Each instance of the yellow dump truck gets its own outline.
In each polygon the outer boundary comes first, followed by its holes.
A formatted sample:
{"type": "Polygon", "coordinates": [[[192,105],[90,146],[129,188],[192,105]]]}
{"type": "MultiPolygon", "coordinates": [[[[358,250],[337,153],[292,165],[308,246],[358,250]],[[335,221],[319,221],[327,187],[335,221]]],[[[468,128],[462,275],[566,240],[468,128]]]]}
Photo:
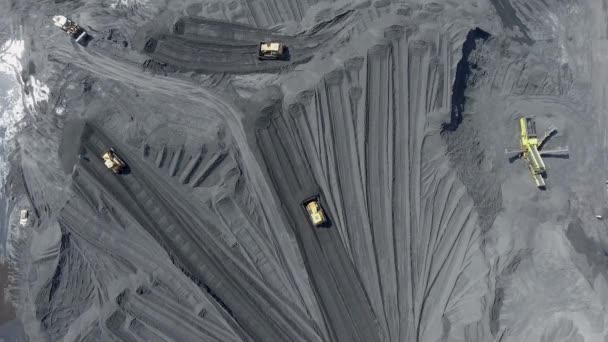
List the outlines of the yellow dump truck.
{"type": "Polygon", "coordinates": [[[283,43],[277,42],[259,42],[259,49],[258,58],[261,60],[281,60],[286,58],[286,53],[285,55],[286,49],[283,43]]]}
{"type": "Polygon", "coordinates": [[[114,148],[111,148],[103,153],[102,158],[106,167],[116,174],[120,174],[126,167],[126,163],[119,157],[114,148]]]}
{"type": "Polygon", "coordinates": [[[316,227],[322,226],[327,223],[327,217],[320,203],[318,195],[301,202],[309,216],[311,223],[316,227]]]}

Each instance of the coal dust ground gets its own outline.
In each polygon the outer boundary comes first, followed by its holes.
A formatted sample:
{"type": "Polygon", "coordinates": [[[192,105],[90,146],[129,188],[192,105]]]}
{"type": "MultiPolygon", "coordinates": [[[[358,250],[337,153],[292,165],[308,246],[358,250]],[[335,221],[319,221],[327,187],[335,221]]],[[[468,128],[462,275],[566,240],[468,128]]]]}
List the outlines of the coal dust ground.
{"type": "Polygon", "coordinates": [[[603,1],[549,0],[356,0],[352,1],[274,0],[193,1],[189,0],[3,0],[2,40],[21,41],[24,47],[18,79],[27,104],[10,158],[11,168],[4,188],[11,207],[8,231],[14,249],[0,269],[4,303],[0,312],[0,338],[9,341],[308,341],[533,342],[608,341],[608,215],[606,171],[608,140],[608,37],[607,6],[603,1]],[[547,190],[538,190],[523,159],[510,162],[504,148],[518,148],[519,117],[534,117],[539,133],[557,128],[545,147],[569,146],[569,156],[547,159],[547,190]],[[76,43],[50,21],[54,14],[67,15],[93,36],[85,47],[76,43]],[[261,41],[281,41],[288,47],[290,57],[275,61],[258,61],[257,44],[261,41]],[[314,228],[301,202],[317,195],[329,222],[314,228]],[[100,155],[113,146],[130,168],[118,176],[104,166],[100,155]],[[19,209],[31,210],[27,226],[19,227],[19,209]],[[40,97],[41,84],[49,90],[40,97]]]}

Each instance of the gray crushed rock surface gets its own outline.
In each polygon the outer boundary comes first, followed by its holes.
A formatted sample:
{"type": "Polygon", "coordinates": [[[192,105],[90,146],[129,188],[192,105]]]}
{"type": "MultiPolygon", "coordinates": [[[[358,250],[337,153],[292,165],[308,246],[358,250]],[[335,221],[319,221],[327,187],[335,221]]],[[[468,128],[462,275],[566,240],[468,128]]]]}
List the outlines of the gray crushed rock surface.
{"type": "Polygon", "coordinates": [[[3,3],[5,32],[25,41],[23,91],[31,90],[27,76],[34,75],[50,88],[50,97],[27,112],[6,188],[18,209],[27,205],[33,215],[15,260],[10,295],[18,319],[0,326],[0,338],[22,341],[489,341],[606,341],[608,300],[606,223],[594,216],[608,211],[606,185],[608,43],[605,6],[599,1],[468,0],[464,1],[290,1],[248,0],[191,2],[186,0],[22,1],[3,3]],[[547,158],[547,191],[537,190],[523,161],[509,162],[503,149],[518,147],[518,117],[534,116],[539,132],[555,126],[558,132],[547,145],[571,147],[569,158],[547,158]],[[53,14],[69,15],[94,37],[86,47],[76,44],[50,22],[53,14]],[[289,46],[289,60],[258,61],[257,43],[277,39],[289,46]],[[314,228],[301,201],[318,194],[330,224],[314,228]],[[104,168],[100,155],[112,145],[130,167],[119,176],[104,168]]]}

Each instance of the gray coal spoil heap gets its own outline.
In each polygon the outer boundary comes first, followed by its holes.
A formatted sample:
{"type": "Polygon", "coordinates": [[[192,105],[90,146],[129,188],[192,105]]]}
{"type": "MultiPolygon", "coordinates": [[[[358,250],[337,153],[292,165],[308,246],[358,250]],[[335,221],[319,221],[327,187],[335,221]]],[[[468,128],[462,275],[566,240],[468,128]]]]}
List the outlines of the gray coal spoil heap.
{"type": "Polygon", "coordinates": [[[15,202],[30,209],[32,222],[24,228],[10,296],[28,341],[345,341],[494,341],[533,342],[608,341],[608,213],[605,170],[608,144],[608,7],[600,0],[355,0],[351,1],[283,0],[43,0],[21,0],[2,3],[3,33],[24,41],[22,91],[32,91],[31,75],[48,85],[50,97],[29,109],[19,136],[6,189],[15,202]],[[525,159],[510,160],[503,150],[520,146],[520,117],[533,117],[539,134],[554,127],[546,149],[569,145],[569,155],[546,159],[546,190],[537,189],[525,159]],[[90,34],[90,41],[79,45],[50,20],[56,14],[66,15],[90,34]],[[287,59],[258,61],[258,42],[279,41],[289,49],[287,59]],[[105,168],[101,155],[112,145],[129,167],[120,175],[105,168]],[[328,222],[315,228],[302,201],[317,195],[328,222]]]}

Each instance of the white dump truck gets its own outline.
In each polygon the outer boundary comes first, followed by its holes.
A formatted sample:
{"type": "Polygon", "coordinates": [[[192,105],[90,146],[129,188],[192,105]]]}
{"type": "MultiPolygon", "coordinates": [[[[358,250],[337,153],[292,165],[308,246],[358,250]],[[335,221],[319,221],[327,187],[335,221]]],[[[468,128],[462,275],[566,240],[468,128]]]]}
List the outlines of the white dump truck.
{"type": "Polygon", "coordinates": [[[87,32],[77,24],[71,20],[64,16],[60,15],[53,16],[54,25],[60,28],[64,31],[77,42],[83,42],[87,37],[87,32]]]}
{"type": "Polygon", "coordinates": [[[284,44],[279,42],[259,42],[258,55],[259,60],[282,60],[286,58],[286,48],[284,44]]]}
{"type": "Polygon", "coordinates": [[[29,218],[29,211],[25,209],[21,210],[20,211],[20,218],[19,222],[20,226],[26,226],[28,222],[29,218]]]}
{"type": "Polygon", "coordinates": [[[127,166],[123,159],[118,155],[114,148],[111,147],[110,149],[106,150],[102,156],[102,158],[106,167],[116,174],[119,174],[123,172],[127,166]]]}

